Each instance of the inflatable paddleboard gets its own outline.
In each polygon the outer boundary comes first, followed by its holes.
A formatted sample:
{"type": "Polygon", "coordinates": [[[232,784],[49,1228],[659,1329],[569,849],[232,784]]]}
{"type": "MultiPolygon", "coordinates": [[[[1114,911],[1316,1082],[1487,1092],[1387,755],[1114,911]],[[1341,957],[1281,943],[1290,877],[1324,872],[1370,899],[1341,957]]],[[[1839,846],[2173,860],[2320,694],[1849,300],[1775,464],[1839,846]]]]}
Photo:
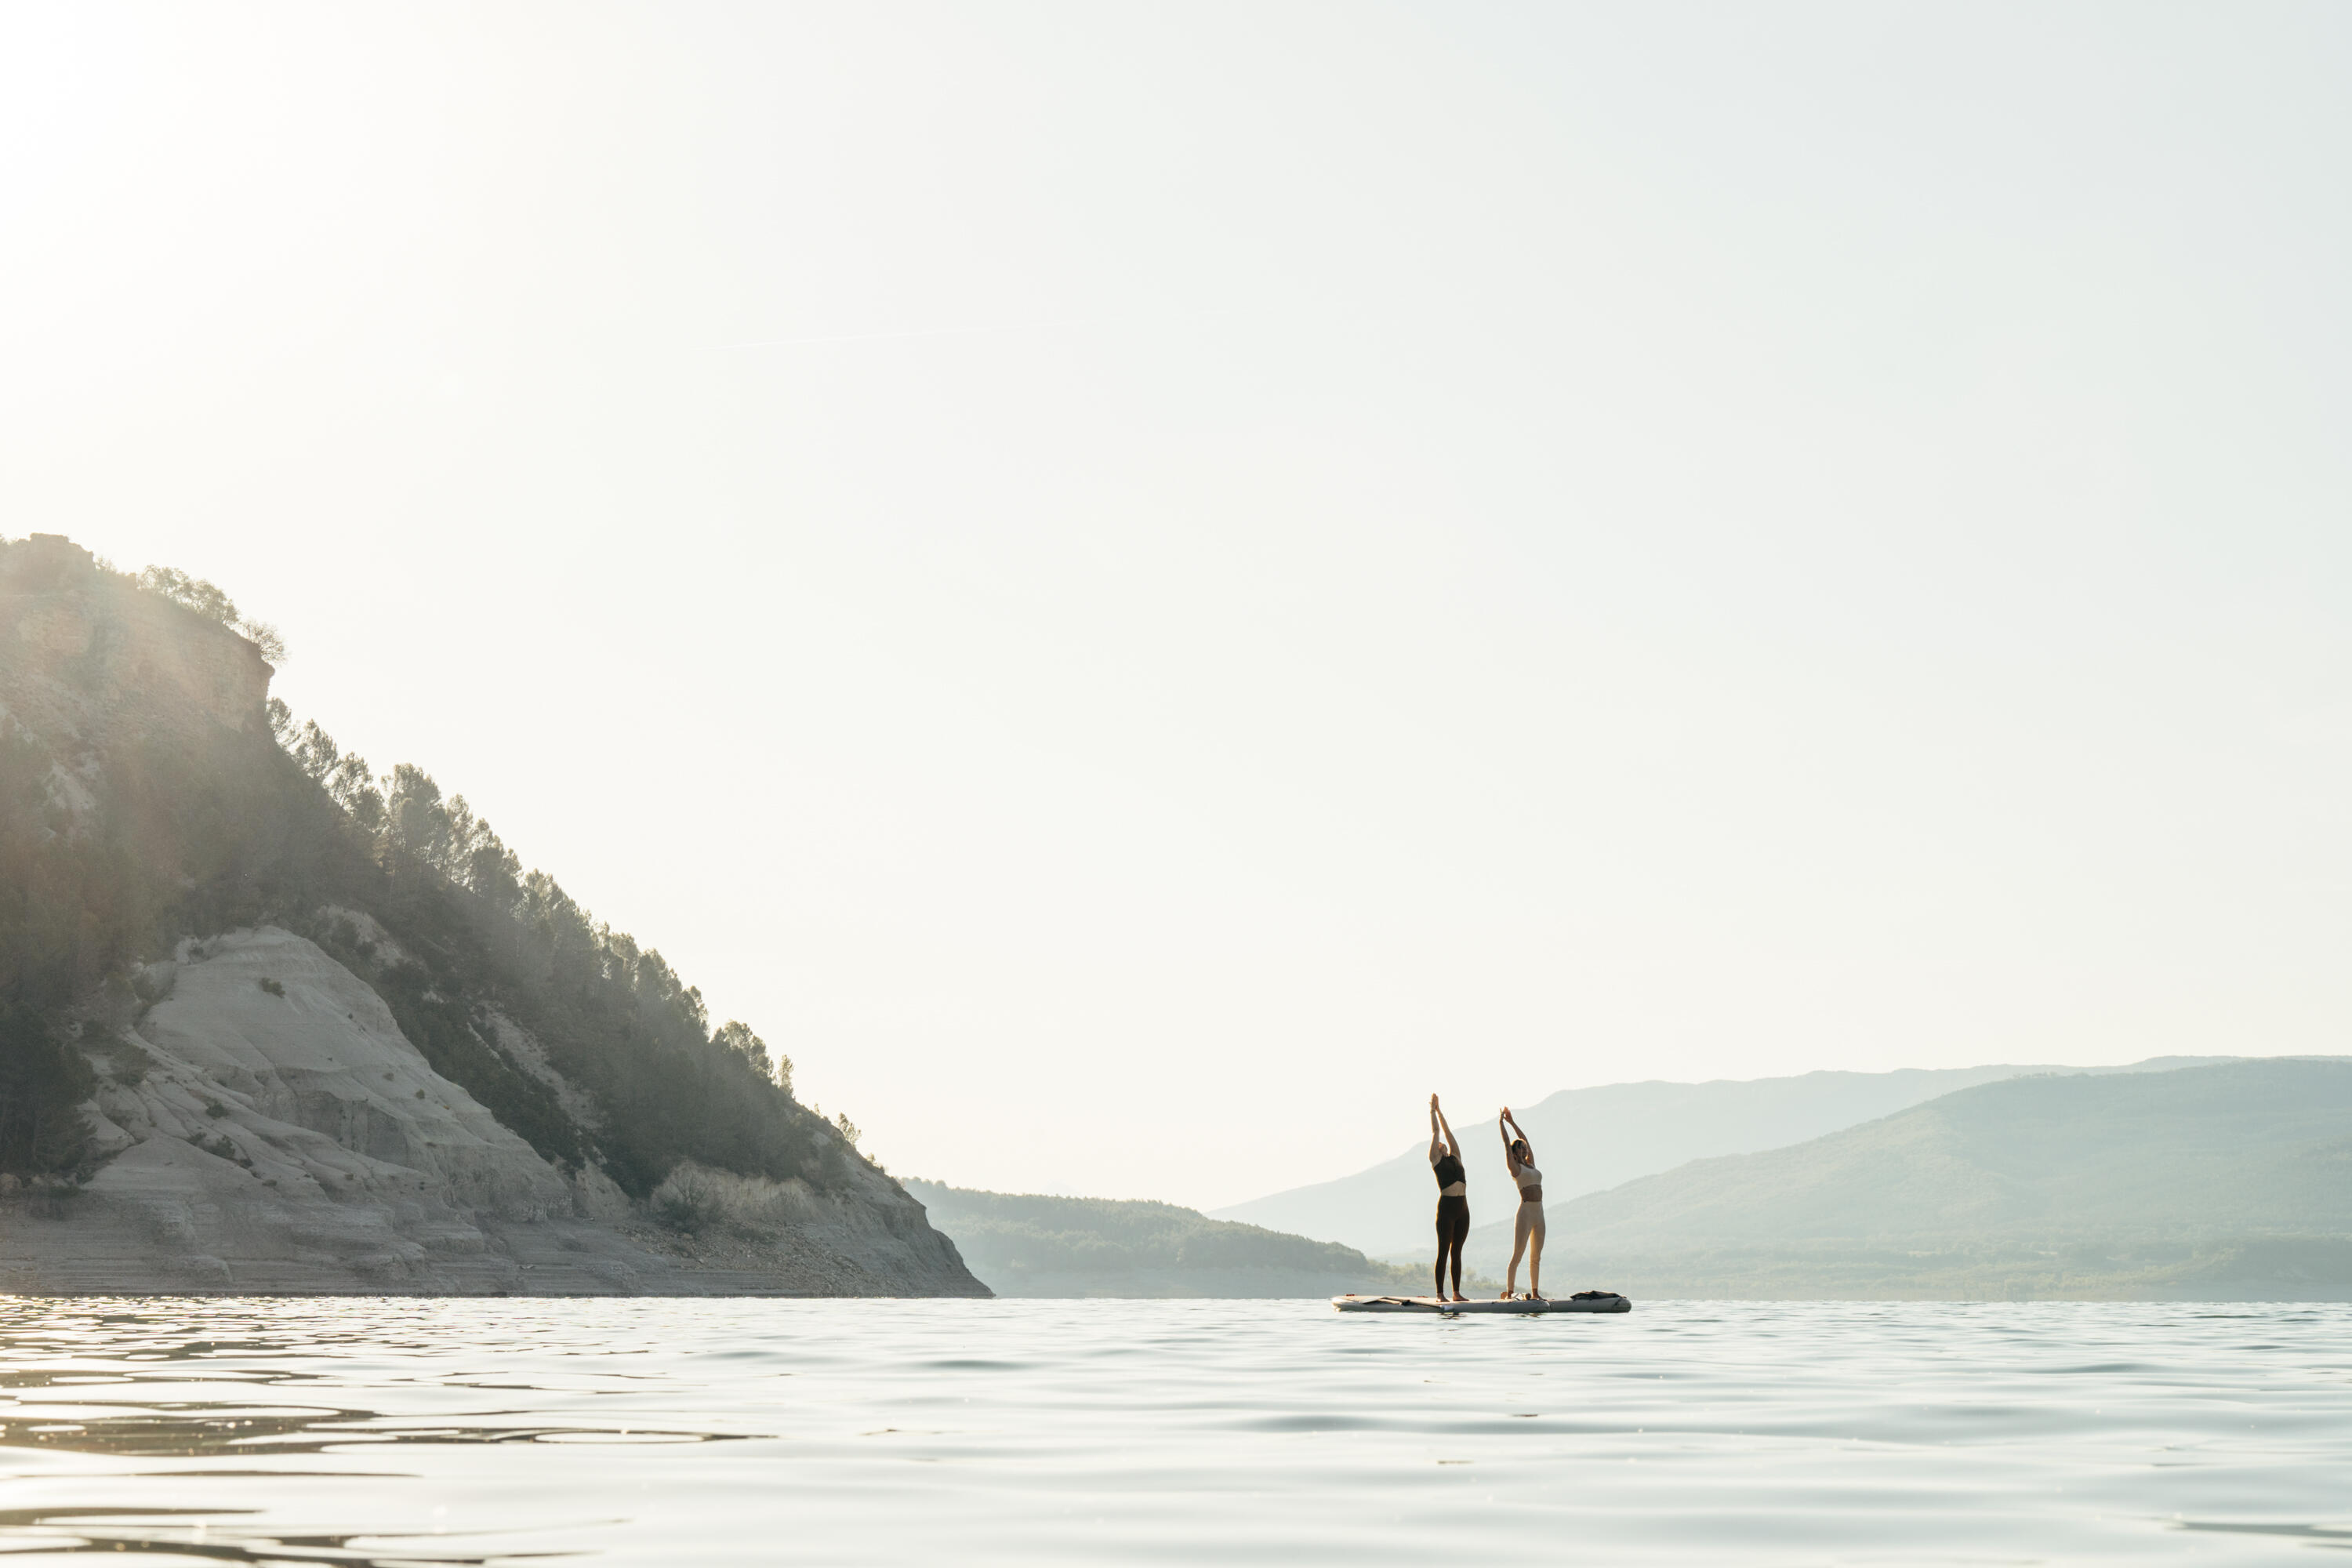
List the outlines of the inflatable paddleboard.
{"type": "Polygon", "coordinates": [[[1373,1296],[1344,1295],[1330,1299],[1337,1310],[1364,1312],[1528,1315],[1563,1312],[1615,1313],[1630,1312],[1632,1302],[1615,1292],[1585,1291],[1568,1297],[1539,1300],[1477,1300],[1457,1302],[1436,1297],[1373,1296]]]}

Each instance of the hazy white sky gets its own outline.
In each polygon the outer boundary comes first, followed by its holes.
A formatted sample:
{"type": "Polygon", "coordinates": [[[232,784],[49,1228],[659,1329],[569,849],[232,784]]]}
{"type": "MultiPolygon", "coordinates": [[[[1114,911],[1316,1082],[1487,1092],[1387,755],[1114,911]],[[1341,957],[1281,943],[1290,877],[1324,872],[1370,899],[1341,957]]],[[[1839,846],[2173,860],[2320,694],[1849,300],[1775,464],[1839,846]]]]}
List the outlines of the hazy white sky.
{"type": "Polygon", "coordinates": [[[293,645],[278,691],[381,767],[413,760],[471,799],[520,851],[795,1058],[803,1095],[854,1116],[891,1169],[971,1184],[1224,1203],[1357,1168],[1415,1138],[1432,1088],[1468,1112],[1596,1081],[2188,1053],[2345,1050],[2352,986],[2352,10],[2337,5],[37,5],[0,18],[0,529],[64,531],[126,566],[163,561],[215,579],[293,645]]]}

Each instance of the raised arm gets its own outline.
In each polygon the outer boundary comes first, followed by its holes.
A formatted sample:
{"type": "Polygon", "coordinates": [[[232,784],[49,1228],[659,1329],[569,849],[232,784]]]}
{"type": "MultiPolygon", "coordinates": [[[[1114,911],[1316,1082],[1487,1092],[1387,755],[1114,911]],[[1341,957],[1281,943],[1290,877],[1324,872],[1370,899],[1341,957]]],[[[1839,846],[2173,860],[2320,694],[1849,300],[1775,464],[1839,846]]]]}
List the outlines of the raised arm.
{"type": "Polygon", "coordinates": [[[1442,1145],[1440,1128],[1440,1116],[1436,1095],[1433,1092],[1429,1109],[1431,1137],[1428,1156],[1429,1163],[1435,1164],[1441,1154],[1442,1145]]]}
{"type": "MultiPolygon", "coordinates": [[[[1433,1115],[1438,1128],[1442,1133],[1446,1151],[1458,1160],[1460,1156],[1460,1149],[1454,1135],[1433,1095],[1433,1115]]],[[[1432,1159],[1433,1163],[1436,1157],[1433,1152],[1432,1159]]],[[[1433,1150],[1437,1147],[1433,1138],[1433,1150]]]]}
{"type": "Polygon", "coordinates": [[[1527,1146],[1527,1165],[1531,1167],[1537,1164],[1531,1140],[1507,1107],[1502,1109],[1498,1124],[1501,1128],[1507,1154],[1507,1165],[1510,1163],[1509,1146],[1514,1135],[1527,1146]]]}

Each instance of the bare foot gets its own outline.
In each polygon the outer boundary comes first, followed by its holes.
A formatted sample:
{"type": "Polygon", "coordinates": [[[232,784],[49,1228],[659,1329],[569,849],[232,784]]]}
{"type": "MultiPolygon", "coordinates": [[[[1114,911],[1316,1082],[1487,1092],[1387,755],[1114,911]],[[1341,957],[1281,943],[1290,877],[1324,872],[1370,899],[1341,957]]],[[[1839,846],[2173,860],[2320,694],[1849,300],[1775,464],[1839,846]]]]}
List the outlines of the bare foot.
{"type": "Polygon", "coordinates": [[[1454,1302],[1461,1303],[1466,1302],[1470,1300],[1457,1291],[1452,1299],[1454,1302]]]}

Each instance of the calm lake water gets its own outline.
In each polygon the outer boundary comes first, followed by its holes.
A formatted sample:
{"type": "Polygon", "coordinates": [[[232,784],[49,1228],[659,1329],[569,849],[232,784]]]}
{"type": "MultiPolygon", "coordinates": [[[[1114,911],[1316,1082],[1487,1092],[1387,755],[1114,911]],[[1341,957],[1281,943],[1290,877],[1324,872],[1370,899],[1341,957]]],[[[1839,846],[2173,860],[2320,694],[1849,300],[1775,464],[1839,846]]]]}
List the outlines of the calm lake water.
{"type": "Polygon", "coordinates": [[[0,1553],[9,1567],[92,1551],[178,1563],[517,1564],[563,1556],[603,1563],[1466,1562],[1509,1552],[1534,1561],[1920,1563],[2294,1560],[2352,1548],[2352,1309],[2336,1306],[1749,1304],[1638,1302],[1632,1316],[1459,1321],[1337,1315],[1320,1302],[93,1301],[0,1300],[0,1553]]]}

